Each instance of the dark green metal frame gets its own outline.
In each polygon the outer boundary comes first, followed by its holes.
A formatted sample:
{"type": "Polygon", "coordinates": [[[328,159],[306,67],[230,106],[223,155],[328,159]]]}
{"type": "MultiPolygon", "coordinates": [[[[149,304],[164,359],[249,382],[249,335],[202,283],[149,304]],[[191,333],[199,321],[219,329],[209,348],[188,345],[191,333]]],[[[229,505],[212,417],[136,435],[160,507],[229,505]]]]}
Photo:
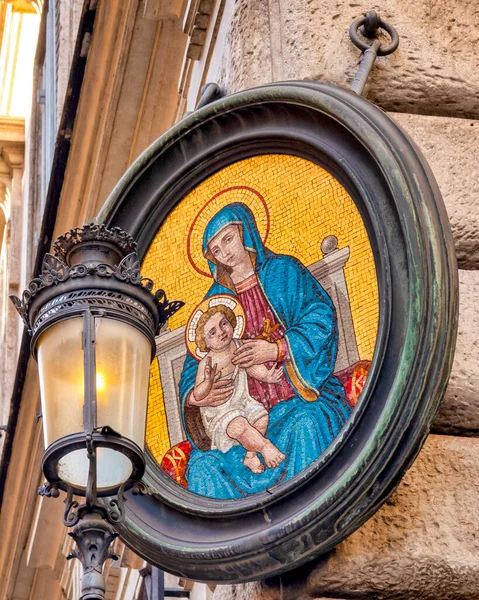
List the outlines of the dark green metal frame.
{"type": "Polygon", "coordinates": [[[310,82],[284,82],[241,92],[207,105],[175,125],[141,155],[116,186],[99,214],[99,221],[125,229],[137,239],[140,258],[144,256],[159,227],[175,205],[202,180],[231,163],[257,154],[282,153],[304,157],[326,168],[347,188],[361,213],[371,241],[376,264],[380,302],[380,323],[372,367],[361,400],[352,417],[328,451],[300,475],[266,493],[235,501],[220,501],[198,497],[172,482],[148,456],[146,482],[157,492],[152,496],[128,497],[126,522],[118,529],[123,540],[152,564],[195,581],[236,582],[257,579],[286,571],[328,551],[365,522],[391,494],[423,445],[447,382],[455,347],[458,295],[457,271],[450,229],[440,194],[430,170],[411,139],[379,108],[353,93],[333,85],[310,82]]]}

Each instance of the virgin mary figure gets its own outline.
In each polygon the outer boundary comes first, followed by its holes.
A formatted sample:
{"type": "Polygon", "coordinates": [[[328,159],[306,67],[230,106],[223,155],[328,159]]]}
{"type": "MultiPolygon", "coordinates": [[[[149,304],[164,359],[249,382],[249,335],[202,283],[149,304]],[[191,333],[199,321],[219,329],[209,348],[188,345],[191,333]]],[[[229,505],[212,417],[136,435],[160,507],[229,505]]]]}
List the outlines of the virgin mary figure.
{"type": "Polygon", "coordinates": [[[203,406],[218,406],[227,401],[233,391],[233,381],[217,378],[208,396],[198,401],[193,392],[199,361],[189,355],[185,361],[180,382],[180,394],[185,430],[193,446],[186,474],[189,490],[200,495],[220,499],[235,499],[263,491],[296,475],[318,458],[328,447],[343,427],[351,412],[342,386],[333,373],[337,353],[338,333],[335,310],[331,299],[300,261],[291,256],[276,254],[263,245],[253,214],[245,204],[237,202],[228,205],[219,211],[206,226],[203,239],[203,252],[214,280],[205,297],[218,294],[234,295],[242,304],[246,320],[244,342],[235,352],[233,363],[242,369],[263,363],[269,368],[277,362],[283,365],[284,374],[278,383],[266,383],[250,378],[248,384],[250,395],[269,411],[269,422],[266,436],[286,457],[277,467],[265,469],[262,473],[254,473],[243,464],[246,450],[238,443],[225,452],[211,448],[211,441],[206,438],[199,417],[199,408],[203,406]]]}

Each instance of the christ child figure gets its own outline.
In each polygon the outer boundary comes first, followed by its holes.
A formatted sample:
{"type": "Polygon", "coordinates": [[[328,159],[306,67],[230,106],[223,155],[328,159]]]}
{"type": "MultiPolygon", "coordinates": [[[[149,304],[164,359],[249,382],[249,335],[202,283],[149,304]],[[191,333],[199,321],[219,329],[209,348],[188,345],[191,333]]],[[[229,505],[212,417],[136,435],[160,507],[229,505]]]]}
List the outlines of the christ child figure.
{"type": "Polygon", "coordinates": [[[238,443],[247,451],[242,463],[254,473],[263,473],[266,467],[271,468],[277,467],[286,457],[265,435],[270,417],[264,406],[249,394],[247,376],[252,377],[260,381],[271,383],[278,383],[282,376],[283,370],[281,365],[276,365],[269,369],[263,364],[255,365],[245,369],[234,365],[232,361],[235,350],[242,345],[241,340],[234,338],[234,329],[236,325],[236,316],[229,307],[220,304],[210,308],[202,314],[197,324],[195,335],[195,342],[200,351],[207,353],[200,362],[193,391],[195,405],[199,406],[205,430],[212,442],[212,448],[225,452],[238,443]],[[202,401],[208,397],[214,383],[224,380],[225,389],[232,389],[229,397],[202,405],[202,401]],[[262,456],[264,463],[259,459],[258,453],[262,456]]]}

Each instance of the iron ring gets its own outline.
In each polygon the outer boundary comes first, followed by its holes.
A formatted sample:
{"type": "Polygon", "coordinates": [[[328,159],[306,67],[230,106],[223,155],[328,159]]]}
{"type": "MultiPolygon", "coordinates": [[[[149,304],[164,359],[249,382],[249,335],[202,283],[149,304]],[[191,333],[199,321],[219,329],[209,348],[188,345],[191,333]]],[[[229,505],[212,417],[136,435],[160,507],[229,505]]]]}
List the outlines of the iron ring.
{"type": "MultiPolygon", "coordinates": [[[[378,17],[377,20],[378,24],[378,28],[384,29],[389,35],[391,39],[391,43],[385,46],[381,44],[377,52],[377,56],[385,56],[391,54],[397,49],[399,42],[399,37],[397,31],[390,25],[378,17]]],[[[365,24],[367,16],[363,16],[354,20],[349,29],[349,36],[354,45],[364,52],[370,48],[371,46],[359,38],[358,33],[359,28],[365,24]]]]}

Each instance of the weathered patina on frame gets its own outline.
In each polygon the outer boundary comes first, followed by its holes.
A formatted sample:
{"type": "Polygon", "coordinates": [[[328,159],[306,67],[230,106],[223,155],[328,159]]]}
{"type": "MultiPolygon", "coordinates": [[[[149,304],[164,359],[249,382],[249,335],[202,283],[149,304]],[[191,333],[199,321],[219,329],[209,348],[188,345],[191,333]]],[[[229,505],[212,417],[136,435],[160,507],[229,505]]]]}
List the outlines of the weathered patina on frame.
{"type": "Polygon", "coordinates": [[[457,325],[457,272],[451,235],[441,197],[428,166],[409,137],[385,113],[366,100],[336,86],[306,82],[284,82],[241,92],[214,102],[184,119],[145,151],[122,178],[99,215],[99,221],[128,230],[137,240],[141,259],[160,226],[173,207],[202,180],[230,163],[259,154],[285,153],[303,157],[324,167],[345,187],[354,200],[366,226],[376,262],[380,304],[380,320],[374,359],[360,405],[328,450],[296,477],[268,491],[230,502],[196,496],[169,480],[150,459],[145,480],[156,491],[155,496],[128,498],[127,520],[120,530],[121,538],[141,555],[166,570],[200,581],[233,582],[252,580],[286,571],[328,551],[368,519],[392,492],[422,446],[446,385],[451,366],[457,325]]]}

